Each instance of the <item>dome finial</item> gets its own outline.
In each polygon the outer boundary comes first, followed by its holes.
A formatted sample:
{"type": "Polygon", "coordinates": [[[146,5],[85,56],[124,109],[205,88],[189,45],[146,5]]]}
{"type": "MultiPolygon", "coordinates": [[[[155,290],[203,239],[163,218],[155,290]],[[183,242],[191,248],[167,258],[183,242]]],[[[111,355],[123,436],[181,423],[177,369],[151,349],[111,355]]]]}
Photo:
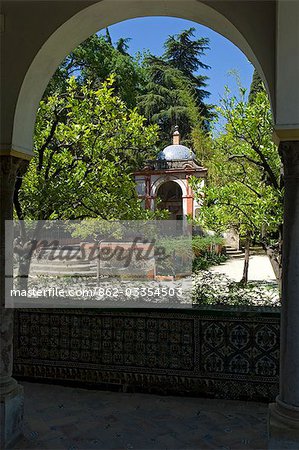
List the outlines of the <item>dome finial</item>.
{"type": "Polygon", "coordinates": [[[173,145],[179,145],[180,143],[180,134],[178,130],[178,125],[175,125],[174,131],[173,134],[173,145]]]}

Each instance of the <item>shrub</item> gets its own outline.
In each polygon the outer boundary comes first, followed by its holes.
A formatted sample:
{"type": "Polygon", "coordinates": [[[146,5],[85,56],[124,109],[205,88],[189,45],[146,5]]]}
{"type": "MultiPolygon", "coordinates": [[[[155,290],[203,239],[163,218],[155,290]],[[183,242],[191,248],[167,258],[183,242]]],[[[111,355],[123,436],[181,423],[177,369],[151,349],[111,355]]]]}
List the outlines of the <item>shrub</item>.
{"type": "Polygon", "coordinates": [[[157,264],[157,274],[162,275],[172,275],[182,273],[187,273],[191,268],[191,260],[192,262],[192,271],[195,272],[199,270],[208,269],[210,266],[217,265],[227,260],[227,256],[222,253],[223,238],[216,236],[208,236],[204,237],[198,236],[193,236],[191,242],[190,238],[183,236],[179,238],[168,238],[162,239],[158,242],[158,246],[162,246],[170,257],[163,261],[159,261],[157,264]]]}
{"type": "Polygon", "coordinates": [[[194,258],[192,268],[192,272],[196,272],[200,270],[205,270],[214,265],[218,265],[226,261],[227,261],[228,257],[226,255],[222,254],[218,254],[209,252],[206,252],[201,255],[194,258]]]}
{"type": "Polygon", "coordinates": [[[162,247],[165,251],[168,256],[165,260],[157,260],[156,269],[157,275],[167,275],[174,276],[179,274],[183,274],[190,273],[192,266],[193,254],[191,242],[191,238],[183,236],[182,237],[168,238],[162,239],[158,241],[157,245],[162,247]]]}
{"type": "Polygon", "coordinates": [[[194,236],[192,239],[192,246],[194,254],[197,256],[207,253],[207,252],[212,253],[221,253],[222,251],[222,247],[224,244],[224,240],[222,237],[216,236],[194,236]]]}
{"type": "Polygon", "coordinates": [[[191,257],[192,255],[192,245],[193,239],[192,237],[192,242],[190,237],[183,236],[181,237],[171,237],[163,239],[158,240],[157,245],[163,247],[165,250],[167,254],[174,253],[175,251],[176,255],[183,256],[187,256],[191,257]]]}
{"type": "Polygon", "coordinates": [[[278,287],[276,283],[264,282],[258,281],[254,282],[250,282],[245,286],[232,280],[224,274],[214,273],[203,270],[193,275],[193,303],[201,305],[219,305],[242,306],[267,306],[276,307],[280,306],[279,291],[278,287]]]}

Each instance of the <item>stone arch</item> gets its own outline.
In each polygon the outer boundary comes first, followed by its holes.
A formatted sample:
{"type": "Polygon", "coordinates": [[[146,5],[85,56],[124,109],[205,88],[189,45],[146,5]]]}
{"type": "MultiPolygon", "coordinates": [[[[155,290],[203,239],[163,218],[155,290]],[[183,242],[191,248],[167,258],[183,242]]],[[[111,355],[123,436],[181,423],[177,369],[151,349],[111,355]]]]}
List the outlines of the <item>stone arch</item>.
{"type": "MultiPolygon", "coordinates": [[[[44,43],[34,58],[25,76],[19,93],[14,116],[12,147],[17,151],[30,154],[32,150],[32,142],[36,113],[40,99],[51,77],[58,66],[67,54],[88,37],[100,29],[118,22],[133,18],[149,16],[171,16],[191,20],[206,26],[223,35],[238,47],[256,67],[265,83],[269,88],[270,94],[274,91],[274,86],[270,86],[272,80],[267,79],[266,72],[270,74],[269,67],[264,67],[257,56],[258,52],[258,42],[255,49],[249,43],[242,29],[242,20],[238,27],[222,13],[216,10],[217,6],[210,6],[197,0],[180,1],[176,0],[141,0],[137,2],[133,0],[121,0],[117,1],[103,0],[81,10],[55,30],[44,43]]],[[[272,101],[274,105],[274,98],[270,95],[272,101]]]]}
{"type": "Polygon", "coordinates": [[[168,182],[173,182],[179,185],[181,189],[182,193],[182,197],[186,196],[187,194],[187,189],[184,180],[176,178],[177,177],[171,176],[162,176],[155,180],[151,187],[151,191],[150,195],[153,197],[156,197],[159,189],[162,185],[168,182]]]}

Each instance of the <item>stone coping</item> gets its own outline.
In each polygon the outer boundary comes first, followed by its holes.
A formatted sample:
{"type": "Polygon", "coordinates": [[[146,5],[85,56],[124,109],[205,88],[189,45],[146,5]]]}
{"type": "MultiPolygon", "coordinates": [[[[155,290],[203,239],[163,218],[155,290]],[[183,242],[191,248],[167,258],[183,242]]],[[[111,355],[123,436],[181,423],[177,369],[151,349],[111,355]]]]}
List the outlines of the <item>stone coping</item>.
{"type": "Polygon", "coordinates": [[[246,307],[242,306],[231,306],[213,305],[212,307],[208,305],[195,305],[191,308],[147,308],[89,308],[84,307],[80,308],[16,308],[16,310],[30,312],[50,312],[51,310],[56,313],[75,312],[82,309],[82,312],[88,313],[111,313],[115,312],[136,313],[155,313],[159,314],[164,313],[172,313],[176,312],[179,314],[188,314],[203,315],[203,316],[212,314],[216,316],[234,316],[238,315],[248,317],[260,316],[265,317],[275,317],[279,318],[281,309],[280,307],[269,307],[265,306],[259,307],[250,306],[246,307]]]}

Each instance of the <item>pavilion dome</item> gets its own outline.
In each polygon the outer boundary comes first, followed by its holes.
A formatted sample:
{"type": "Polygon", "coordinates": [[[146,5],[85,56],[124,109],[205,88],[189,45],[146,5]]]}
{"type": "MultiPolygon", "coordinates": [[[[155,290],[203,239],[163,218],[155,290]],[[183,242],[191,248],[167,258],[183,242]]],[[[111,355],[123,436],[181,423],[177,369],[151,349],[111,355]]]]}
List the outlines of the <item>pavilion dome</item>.
{"type": "Polygon", "coordinates": [[[173,144],[164,148],[164,150],[160,151],[157,157],[157,160],[164,160],[168,161],[175,160],[193,160],[195,159],[195,155],[192,151],[192,150],[185,146],[180,144],[173,144]]]}
{"type": "Polygon", "coordinates": [[[185,146],[180,144],[180,135],[177,124],[172,135],[173,139],[172,144],[164,148],[164,150],[160,151],[157,156],[157,160],[163,161],[184,160],[195,160],[195,155],[192,150],[185,146]]]}

